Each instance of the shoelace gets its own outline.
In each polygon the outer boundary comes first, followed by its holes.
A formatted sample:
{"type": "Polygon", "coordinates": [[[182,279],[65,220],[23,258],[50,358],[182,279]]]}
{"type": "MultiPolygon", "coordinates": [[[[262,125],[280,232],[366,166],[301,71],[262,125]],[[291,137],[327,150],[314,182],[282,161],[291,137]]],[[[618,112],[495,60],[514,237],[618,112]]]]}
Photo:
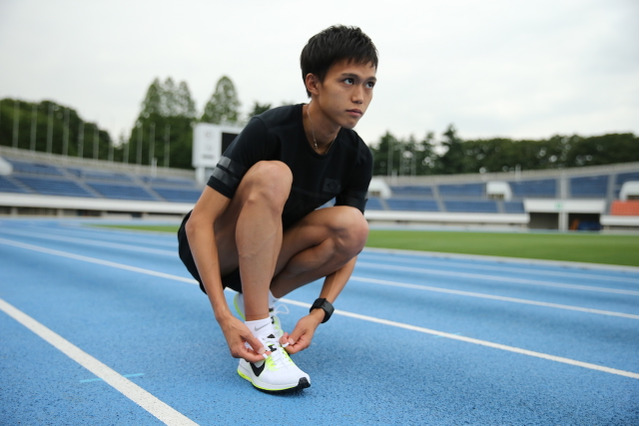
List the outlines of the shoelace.
{"type": "Polygon", "coordinates": [[[285,367],[287,365],[292,363],[292,361],[285,349],[274,339],[269,339],[264,342],[267,347],[271,350],[271,354],[266,361],[269,366],[270,363],[273,368],[285,367]]]}
{"type": "Polygon", "coordinates": [[[287,305],[279,303],[280,304],[275,304],[270,310],[270,316],[276,316],[280,314],[289,314],[289,309],[287,305]]]}

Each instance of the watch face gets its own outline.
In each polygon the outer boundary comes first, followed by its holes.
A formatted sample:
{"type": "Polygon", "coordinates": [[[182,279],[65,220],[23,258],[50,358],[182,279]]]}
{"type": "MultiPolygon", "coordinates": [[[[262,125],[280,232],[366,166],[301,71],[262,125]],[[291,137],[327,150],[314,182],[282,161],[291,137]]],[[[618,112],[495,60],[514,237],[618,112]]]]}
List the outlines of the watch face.
{"type": "Polygon", "coordinates": [[[331,303],[326,300],[327,299],[321,298],[317,298],[314,302],[310,310],[311,311],[315,309],[322,309],[324,312],[324,318],[322,322],[323,323],[327,321],[330,317],[332,314],[334,309],[331,303]]]}
{"type": "Polygon", "coordinates": [[[315,300],[310,310],[310,311],[316,309],[322,309],[324,312],[324,318],[322,322],[323,323],[327,321],[331,316],[334,310],[332,304],[325,299],[324,298],[320,298],[315,300]]]}

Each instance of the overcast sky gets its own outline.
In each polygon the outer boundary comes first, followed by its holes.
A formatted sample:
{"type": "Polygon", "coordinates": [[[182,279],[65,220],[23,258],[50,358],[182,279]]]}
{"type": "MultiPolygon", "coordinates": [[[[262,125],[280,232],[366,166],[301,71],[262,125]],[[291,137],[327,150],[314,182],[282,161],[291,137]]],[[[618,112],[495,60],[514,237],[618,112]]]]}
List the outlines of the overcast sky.
{"type": "Polygon", "coordinates": [[[81,117],[109,130],[113,138],[132,129],[146,91],[155,77],[187,82],[200,114],[221,76],[228,75],[235,84],[245,114],[256,101],[262,104],[300,103],[307,100],[299,70],[299,54],[309,37],[333,24],[358,25],[372,38],[379,51],[378,82],[371,107],[356,129],[367,143],[377,142],[387,130],[396,136],[421,138],[430,130],[439,137],[452,123],[464,139],[500,136],[515,138],[546,138],[556,134],[590,135],[617,132],[638,132],[638,37],[638,0],[368,0],[364,1],[222,0],[109,0],[0,0],[0,98],[12,97],[30,101],[49,99],[77,110],[81,117]]]}

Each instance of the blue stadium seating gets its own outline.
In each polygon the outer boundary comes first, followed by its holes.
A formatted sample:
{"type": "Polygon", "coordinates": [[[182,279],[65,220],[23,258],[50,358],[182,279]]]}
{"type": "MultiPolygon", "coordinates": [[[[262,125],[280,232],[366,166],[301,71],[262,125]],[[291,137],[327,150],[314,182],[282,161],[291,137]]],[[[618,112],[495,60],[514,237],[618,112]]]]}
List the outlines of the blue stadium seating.
{"type": "Polygon", "coordinates": [[[513,214],[520,214],[525,213],[524,204],[522,201],[505,201],[504,204],[504,213],[513,214]]]}
{"type": "Polygon", "coordinates": [[[85,180],[102,180],[114,182],[131,182],[133,181],[132,177],[124,173],[104,171],[98,170],[89,169],[71,168],[66,168],[70,173],[79,178],[85,180]]]}
{"type": "Polygon", "coordinates": [[[388,198],[386,202],[390,210],[413,211],[439,211],[438,203],[434,200],[419,199],[401,198],[388,198]]]}
{"type": "Polygon", "coordinates": [[[606,198],[607,194],[609,179],[609,175],[600,175],[596,176],[589,176],[573,177],[569,179],[570,189],[570,197],[589,197],[606,198]]]}
{"type": "Polygon", "coordinates": [[[52,165],[42,162],[11,159],[7,158],[13,169],[12,173],[6,177],[0,176],[0,192],[21,193],[26,193],[80,197],[87,197],[136,200],[161,201],[195,203],[201,193],[201,189],[192,178],[174,177],[139,176],[126,172],[102,170],[89,167],[65,167],[52,165]]]}
{"type": "Polygon", "coordinates": [[[621,185],[626,182],[629,181],[638,181],[639,179],[639,173],[637,172],[627,172],[623,173],[620,173],[616,175],[615,181],[616,185],[621,185]]]}
{"type": "Polygon", "coordinates": [[[24,189],[12,181],[8,178],[3,176],[0,176],[0,192],[23,193],[28,193],[24,189]]]}
{"type": "Polygon", "coordinates": [[[142,176],[141,178],[144,183],[154,186],[167,187],[177,186],[180,187],[195,187],[195,182],[191,179],[184,178],[180,177],[171,177],[159,176],[155,177],[147,176],[142,176]]]}
{"type": "Polygon", "coordinates": [[[176,188],[168,188],[152,187],[153,191],[165,200],[171,202],[195,203],[200,196],[202,191],[198,189],[176,188]]]}
{"type": "Polygon", "coordinates": [[[63,176],[63,172],[57,167],[49,164],[34,162],[30,162],[7,159],[8,162],[12,165],[14,173],[22,173],[32,175],[40,175],[59,176],[63,176]]]}
{"type": "Polygon", "coordinates": [[[465,184],[440,184],[438,188],[440,196],[444,198],[457,197],[472,197],[476,198],[484,196],[485,191],[485,183],[467,183],[465,184]]]}
{"type": "Polygon", "coordinates": [[[376,197],[370,197],[367,202],[366,209],[369,210],[383,210],[385,209],[380,198],[376,197]]]}
{"type": "Polygon", "coordinates": [[[399,185],[395,186],[391,186],[390,188],[395,196],[409,196],[430,197],[434,196],[432,186],[423,185],[399,185]]]}
{"type": "Polygon", "coordinates": [[[87,182],[87,185],[106,198],[118,199],[141,200],[157,201],[158,199],[144,188],[140,186],[116,184],[100,182],[87,182]]]}
{"type": "Polygon", "coordinates": [[[79,197],[94,197],[94,195],[82,187],[77,183],[72,180],[47,177],[25,176],[16,176],[15,179],[30,188],[35,192],[40,194],[79,197]]]}
{"type": "MultiPolygon", "coordinates": [[[[196,203],[203,189],[194,180],[186,177],[140,175],[133,172],[103,170],[91,167],[73,167],[57,166],[41,161],[18,160],[7,158],[14,171],[8,176],[0,176],[0,192],[11,193],[23,193],[134,200],[163,201],[185,203],[196,203]]],[[[555,198],[559,196],[561,177],[537,178],[522,180],[505,180],[512,190],[512,200],[492,200],[486,193],[486,182],[478,182],[478,178],[474,181],[455,183],[391,185],[392,197],[383,199],[377,196],[370,197],[367,204],[367,210],[385,210],[418,212],[489,213],[525,214],[523,199],[528,198],[555,198]]],[[[620,189],[625,182],[638,180],[638,172],[609,173],[604,172],[597,175],[574,175],[566,180],[569,198],[596,198],[610,200],[618,196],[620,189]]]]}
{"type": "Polygon", "coordinates": [[[444,200],[444,207],[447,212],[457,212],[480,213],[498,213],[497,201],[488,200],[444,200]]]}
{"type": "Polygon", "coordinates": [[[557,197],[557,189],[558,183],[557,179],[539,179],[537,180],[513,181],[509,182],[514,198],[553,198],[557,197]]]}

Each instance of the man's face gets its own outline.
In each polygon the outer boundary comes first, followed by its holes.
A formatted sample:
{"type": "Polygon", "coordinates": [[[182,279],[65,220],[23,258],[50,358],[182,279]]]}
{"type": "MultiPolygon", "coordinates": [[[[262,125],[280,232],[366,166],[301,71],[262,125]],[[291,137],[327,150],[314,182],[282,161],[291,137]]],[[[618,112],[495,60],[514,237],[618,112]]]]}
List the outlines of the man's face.
{"type": "Polygon", "coordinates": [[[331,66],[325,77],[324,81],[318,85],[318,100],[322,110],[327,118],[342,128],[353,129],[366,111],[373,96],[373,89],[376,82],[376,68],[370,64],[358,64],[344,59],[331,66]]]}

